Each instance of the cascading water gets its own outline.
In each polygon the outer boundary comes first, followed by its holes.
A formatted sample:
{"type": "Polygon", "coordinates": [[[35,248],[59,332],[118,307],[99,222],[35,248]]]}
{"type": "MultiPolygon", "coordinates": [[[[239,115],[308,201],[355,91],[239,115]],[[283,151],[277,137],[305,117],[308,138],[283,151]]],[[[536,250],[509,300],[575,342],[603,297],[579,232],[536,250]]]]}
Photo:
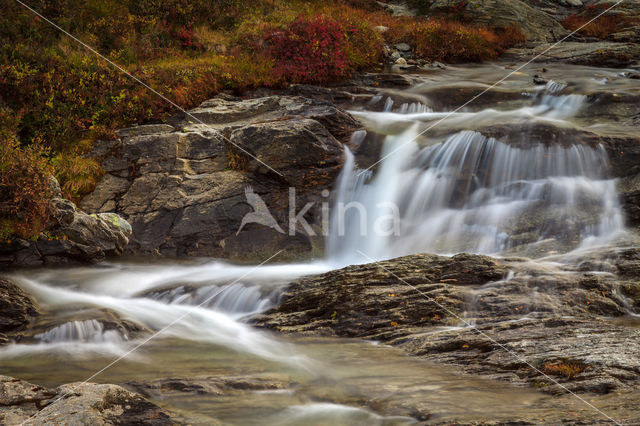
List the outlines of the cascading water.
{"type": "Polygon", "coordinates": [[[103,324],[95,320],[86,320],[84,321],[73,321],[59,325],[47,331],[34,336],[37,340],[48,343],[73,342],[77,341],[84,342],[92,342],[96,343],[107,342],[118,343],[124,339],[117,330],[105,330],[103,324]]]}
{"type": "MultiPolygon", "coordinates": [[[[418,144],[420,127],[414,124],[400,134],[388,136],[383,144],[382,159],[375,174],[357,169],[352,152],[346,152],[346,163],[339,180],[328,248],[335,262],[344,264],[365,262],[370,259],[385,259],[418,252],[432,252],[444,254],[463,252],[494,254],[518,247],[527,249],[519,251],[533,256],[547,252],[569,251],[582,245],[597,243],[616,236],[624,229],[623,215],[616,194],[615,181],[607,178],[608,164],[606,152],[602,146],[530,144],[526,146],[513,146],[473,131],[463,131],[448,137],[442,142],[422,148],[418,144]]],[[[582,107],[586,99],[580,95],[555,96],[545,94],[537,101],[536,113],[543,117],[556,119],[573,115],[582,107]]],[[[372,113],[372,120],[380,119],[380,113],[372,113]]],[[[384,113],[383,121],[390,120],[390,113],[384,113]]],[[[514,112],[494,112],[510,115],[514,112]]],[[[407,119],[399,115],[398,121],[407,119]]]]}

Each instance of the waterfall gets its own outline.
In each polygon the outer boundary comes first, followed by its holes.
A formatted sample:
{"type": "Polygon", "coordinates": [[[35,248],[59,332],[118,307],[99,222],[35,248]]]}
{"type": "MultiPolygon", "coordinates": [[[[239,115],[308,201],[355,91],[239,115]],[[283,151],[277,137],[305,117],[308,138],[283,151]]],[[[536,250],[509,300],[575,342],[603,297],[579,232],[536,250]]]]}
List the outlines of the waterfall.
{"type": "Polygon", "coordinates": [[[530,247],[543,241],[554,250],[567,251],[585,244],[594,244],[615,236],[624,229],[623,215],[616,195],[615,180],[607,178],[608,162],[604,147],[597,146],[570,145],[566,146],[536,144],[526,147],[516,147],[473,131],[458,132],[437,145],[420,148],[416,141],[418,128],[414,125],[402,134],[388,137],[384,144],[381,163],[375,174],[358,170],[353,155],[347,151],[345,166],[338,183],[336,200],[328,244],[330,256],[337,264],[358,263],[365,261],[359,251],[374,259],[385,259],[418,252],[449,254],[460,252],[495,254],[520,246],[530,247]],[[391,211],[384,206],[397,206],[399,233],[380,225],[380,220],[389,222],[391,211]]]}
{"type": "Polygon", "coordinates": [[[50,343],[73,342],[77,341],[81,342],[108,343],[119,343],[124,339],[117,330],[105,330],[103,324],[95,320],[86,320],[84,321],[74,321],[62,324],[51,329],[43,333],[38,334],[33,337],[43,342],[50,343]]]}

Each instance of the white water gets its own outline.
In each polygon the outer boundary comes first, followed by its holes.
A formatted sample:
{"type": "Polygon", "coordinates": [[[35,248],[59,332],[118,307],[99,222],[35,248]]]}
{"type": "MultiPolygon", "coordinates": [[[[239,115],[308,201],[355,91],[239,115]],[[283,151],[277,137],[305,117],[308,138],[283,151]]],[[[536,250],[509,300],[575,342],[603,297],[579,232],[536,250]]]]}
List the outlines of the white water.
{"type": "MultiPolygon", "coordinates": [[[[451,254],[461,252],[495,254],[527,242],[554,242],[556,247],[566,251],[587,245],[601,244],[624,232],[624,219],[616,194],[615,180],[607,178],[608,162],[604,147],[577,145],[565,140],[563,145],[528,144],[524,147],[513,146],[473,131],[458,132],[431,146],[420,147],[420,126],[414,123],[401,132],[387,137],[383,146],[382,159],[375,173],[358,169],[353,155],[349,152],[337,186],[336,202],[327,246],[333,262],[346,264],[366,262],[371,259],[384,259],[420,252],[451,254]],[[518,222],[530,221],[530,226],[519,226],[518,222]]],[[[586,97],[577,95],[554,96],[546,92],[533,102],[539,105],[503,112],[487,110],[476,113],[454,113],[452,120],[483,121],[487,116],[551,118],[557,120],[575,115],[584,105],[586,97]]],[[[375,128],[383,128],[390,122],[412,122],[445,117],[445,113],[402,114],[385,112],[358,114],[375,128]]],[[[522,139],[526,141],[527,131],[523,126],[522,139]]]]}
{"type": "Polygon", "coordinates": [[[35,338],[43,342],[52,343],[80,341],[81,342],[88,342],[101,343],[106,342],[115,343],[122,342],[123,338],[117,330],[105,330],[103,324],[96,320],[86,320],[84,321],[73,321],[59,325],[43,333],[35,335],[35,338]]]}

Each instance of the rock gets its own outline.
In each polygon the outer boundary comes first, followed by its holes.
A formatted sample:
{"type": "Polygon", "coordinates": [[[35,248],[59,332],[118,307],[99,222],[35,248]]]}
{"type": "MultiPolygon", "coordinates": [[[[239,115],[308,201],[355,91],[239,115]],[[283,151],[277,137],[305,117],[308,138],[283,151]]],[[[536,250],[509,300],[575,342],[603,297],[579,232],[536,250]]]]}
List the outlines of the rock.
{"type": "Polygon", "coordinates": [[[640,270],[640,255],[637,249],[621,251],[614,248],[585,258],[579,265],[567,265],[554,268],[516,258],[494,259],[484,256],[462,254],[449,258],[432,255],[416,255],[365,265],[353,266],[321,275],[303,278],[289,285],[283,295],[280,305],[252,319],[256,325],[287,333],[351,337],[381,341],[398,347],[413,355],[436,362],[459,365],[465,372],[484,375],[497,379],[534,385],[549,393],[556,393],[562,390],[540,370],[575,392],[607,393],[613,390],[627,391],[640,385],[640,370],[635,355],[640,348],[640,330],[617,326],[595,318],[622,316],[640,307],[640,288],[635,280],[640,270]],[[440,326],[468,326],[447,331],[440,326]]]}
{"type": "Polygon", "coordinates": [[[320,122],[335,137],[343,142],[347,142],[352,132],[361,128],[360,124],[347,113],[324,100],[295,96],[284,96],[276,95],[245,100],[231,99],[219,96],[205,102],[190,112],[194,116],[201,120],[211,128],[227,132],[252,123],[273,120],[279,120],[296,117],[313,119],[320,122]]]}
{"type": "Polygon", "coordinates": [[[48,389],[20,380],[5,376],[0,376],[0,423],[5,424],[21,424],[28,425],[51,424],[92,424],[96,425],[131,424],[171,425],[179,424],[172,420],[169,413],[148,401],[138,394],[128,391],[118,385],[87,383],[74,383],[61,386],[55,390],[48,389]]]}
{"type": "Polygon", "coordinates": [[[501,279],[506,273],[505,267],[484,256],[460,255],[449,258],[432,255],[415,255],[370,265],[350,267],[295,282],[286,290],[278,307],[268,312],[257,321],[259,325],[283,331],[379,339],[386,339],[396,332],[403,333],[408,328],[422,324],[446,324],[450,315],[440,307],[416,294],[414,289],[400,283],[394,274],[401,276],[420,290],[442,300],[442,304],[452,311],[460,313],[464,305],[463,286],[483,284],[501,279]],[[447,287],[443,283],[455,283],[447,287]]]}
{"type": "Polygon", "coordinates": [[[394,46],[395,48],[396,49],[401,52],[409,52],[411,51],[411,47],[409,44],[405,43],[399,43],[394,46]]]}
{"type": "Polygon", "coordinates": [[[399,52],[395,51],[391,53],[390,60],[395,63],[397,61],[401,59],[402,59],[401,55],[399,52]]]}
{"type": "Polygon", "coordinates": [[[256,174],[268,174],[273,171],[265,168],[264,162],[282,174],[281,178],[293,186],[306,182],[315,184],[328,185],[333,184],[332,180],[337,174],[341,165],[342,146],[321,124],[314,120],[306,119],[294,119],[290,120],[255,124],[244,127],[233,132],[230,139],[233,144],[231,149],[235,156],[240,157],[247,170],[256,174]],[[251,153],[255,158],[248,157],[247,152],[251,153]]]}
{"type": "MultiPolygon", "coordinates": [[[[81,206],[92,213],[117,213],[131,223],[133,233],[128,249],[139,253],[175,256],[220,256],[242,260],[255,260],[264,254],[272,255],[275,242],[286,249],[282,257],[312,256],[321,240],[320,235],[322,191],[332,185],[343,161],[343,143],[350,141],[352,132],[363,127],[351,115],[333,105],[327,91],[304,85],[294,85],[288,91],[306,96],[266,96],[245,100],[225,95],[206,101],[190,113],[206,124],[187,121],[160,127],[141,126],[121,131],[119,141],[98,143],[94,153],[102,162],[106,174],[93,192],[82,201],[81,206]],[[261,224],[249,223],[236,235],[246,214],[254,210],[246,195],[248,190],[262,199],[282,233],[261,224]],[[313,231],[299,227],[292,236],[288,231],[290,186],[295,188],[295,215],[309,203],[313,204],[304,217],[313,231]]],[[[330,96],[344,96],[347,103],[352,99],[334,90],[330,96]]]]}
{"type": "MultiPolygon", "coordinates": [[[[463,3],[464,7],[462,12],[466,18],[475,24],[497,28],[515,27],[520,29],[529,41],[543,41],[547,42],[557,40],[568,34],[567,30],[549,15],[530,6],[526,2],[519,0],[476,0],[463,3]]],[[[432,13],[448,13],[451,8],[461,3],[457,0],[436,0],[431,2],[430,9],[432,13]]]]}
{"type": "Polygon", "coordinates": [[[640,81],[640,73],[630,73],[628,76],[628,78],[633,79],[639,79],[640,81]]]}
{"type": "Polygon", "coordinates": [[[34,241],[17,239],[0,243],[0,265],[7,267],[30,267],[34,266],[82,263],[93,263],[101,261],[107,256],[117,256],[122,254],[129,241],[131,233],[131,227],[123,218],[115,214],[96,216],[87,214],[76,209],[75,204],[68,200],[56,197],[50,201],[50,219],[47,231],[48,235],[42,234],[40,238],[34,241]]]}
{"type": "Polygon", "coordinates": [[[533,83],[537,85],[545,85],[550,81],[537,75],[535,75],[533,79],[533,83]]]}
{"type": "Polygon", "coordinates": [[[523,320],[513,323],[502,323],[483,325],[475,329],[452,331],[444,331],[426,336],[411,335],[392,342],[410,354],[429,361],[458,365],[464,372],[517,383],[526,383],[542,391],[556,395],[564,393],[568,390],[574,393],[592,393],[603,394],[633,390],[638,385],[640,376],[634,354],[640,349],[638,342],[640,331],[628,328],[613,326],[603,321],[552,318],[544,320],[523,320]]]}
{"type": "Polygon", "coordinates": [[[9,337],[13,337],[16,332],[20,331],[26,327],[32,318],[38,315],[38,310],[33,300],[19,287],[9,280],[0,278],[0,344],[9,337]]]}
{"type": "Polygon", "coordinates": [[[407,65],[407,61],[403,58],[400,58],[395,61],[395,65],[397,65],[402,66],[407,65]]]}
{"type": "Polygon", "coordinates": [[[624,67],[630,64],[640,56],[640,45],[629,43],[617,43],[605,41],[585,43],[575,42],[562,42],[556,45],[549,43],[540,44],[532,48],[513,48],[506,51],[505,56],[509,58],[514,58],[521,61],[529,60],[535,58],[535,62],[562,62],[579,65],[584,65],[608,67],[624,67]]]}
{"type": "Polygon", "coordinates": [[[51,190],[52,193],[54,197],[62,197],[62,194],[60,185],[58,181],[54,176],[50,176],[49,179],[49,183],[51,190]]]}
{"type": "Polygon", "coordinates": [[[131,233],[131,226],[123,219],[114,213],[98,216],[83,214],[76,214],[72,223],[60,230],[69,240],[81,245],[98,248],[107,255],[119,255],[123,253],[124,249],[128,243],[128,238],[131,233]]]}
{"type": "Polygon", "coordinates": [[[379,33],[384,34],[382,33],[386,33],[389,29],[389,27],[384,26],[380,25],[379,26],[375,26],[373,29],[379,33]]]}
{"type": "Polygon", "coordinates": [[[36,413],[49,401],[56,396],[56,392],[52,390],[10,377],[0,375],[0,423],[7,425],[15,425],[20,424],[36,413]]]}
{"type": "Polygon", "coordinates": [[[240,376],[219,376],[217,377],[179,378],[170,378],[141,382],[130,382],[126,384],[146,397],[161,398],[165,395],[170,394],[212,394],[217,396],[222,395],[233,397],[243,396],[248,391],[256,392],[259,391],[273,391],[287,389],[289,386],[289,382],[284,380],[248,377],[240,376]]]}
{"type": "Polygon", "coordinates": [[[577,7],[581,7],[584,5],[582,1],[583,0],[564,0],[562,1],[568,5],[568,6],[577,7]]]}
{"type": "Polygon", "coordinates": [[[394,17],[409,16],[415,16],[415,12],[405,3],[390,3],[376,2],[394,17]]]}

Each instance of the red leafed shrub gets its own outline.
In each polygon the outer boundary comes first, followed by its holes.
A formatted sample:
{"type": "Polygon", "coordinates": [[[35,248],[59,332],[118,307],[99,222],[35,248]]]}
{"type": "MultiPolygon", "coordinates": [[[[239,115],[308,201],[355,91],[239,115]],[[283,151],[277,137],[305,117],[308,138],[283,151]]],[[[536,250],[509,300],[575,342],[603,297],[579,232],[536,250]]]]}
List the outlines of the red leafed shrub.
{"type": "Polygon", "coordinates": [[[597,19],[593,22],[585,26],[583,26],[593,18],[586,16],[579,16],[574,14],[566,18],[562,23],[565,28],[572,31],[578,31],[581,35],[603,39],[607,38],[612,34],[624,28],[619,17],[611,16],[603,16],[597,19]]]}
{"type": "Polygon", "coordinates": [[[576,31],[583,36],[600,38],[601,39],[606,39],[613,33],[620,31],[633,25],[635,20],[626,16],[615,14],[609,15],[605,15],[598,17],[598,15],[611,7],[612,3],[604,3],[596,5],[589,5],[583,13],[570,15],[561,23],[565,28],[571,31],[576,31]]]}
{"type": "Polygon", "coordinates": [[[519,45],[525,42],[526,38],[522,32],[519,28],[512,26],[502,28],[496,28],[492,30],[496,34],[498,43],[502,49],[507,49],[511,47],[519,45]]]}
{"type": "Polygon", "coordinates": [[[341,23],[323,16],[310,17],[306,16],[300,16],[285,29],[272,32],[264,37],[264,43],[275,61],[274,73],[276,78],[291,83],[321,83],[337,79],[349,74],[351,70],[346,50],[345,30],[341,23]]]}

